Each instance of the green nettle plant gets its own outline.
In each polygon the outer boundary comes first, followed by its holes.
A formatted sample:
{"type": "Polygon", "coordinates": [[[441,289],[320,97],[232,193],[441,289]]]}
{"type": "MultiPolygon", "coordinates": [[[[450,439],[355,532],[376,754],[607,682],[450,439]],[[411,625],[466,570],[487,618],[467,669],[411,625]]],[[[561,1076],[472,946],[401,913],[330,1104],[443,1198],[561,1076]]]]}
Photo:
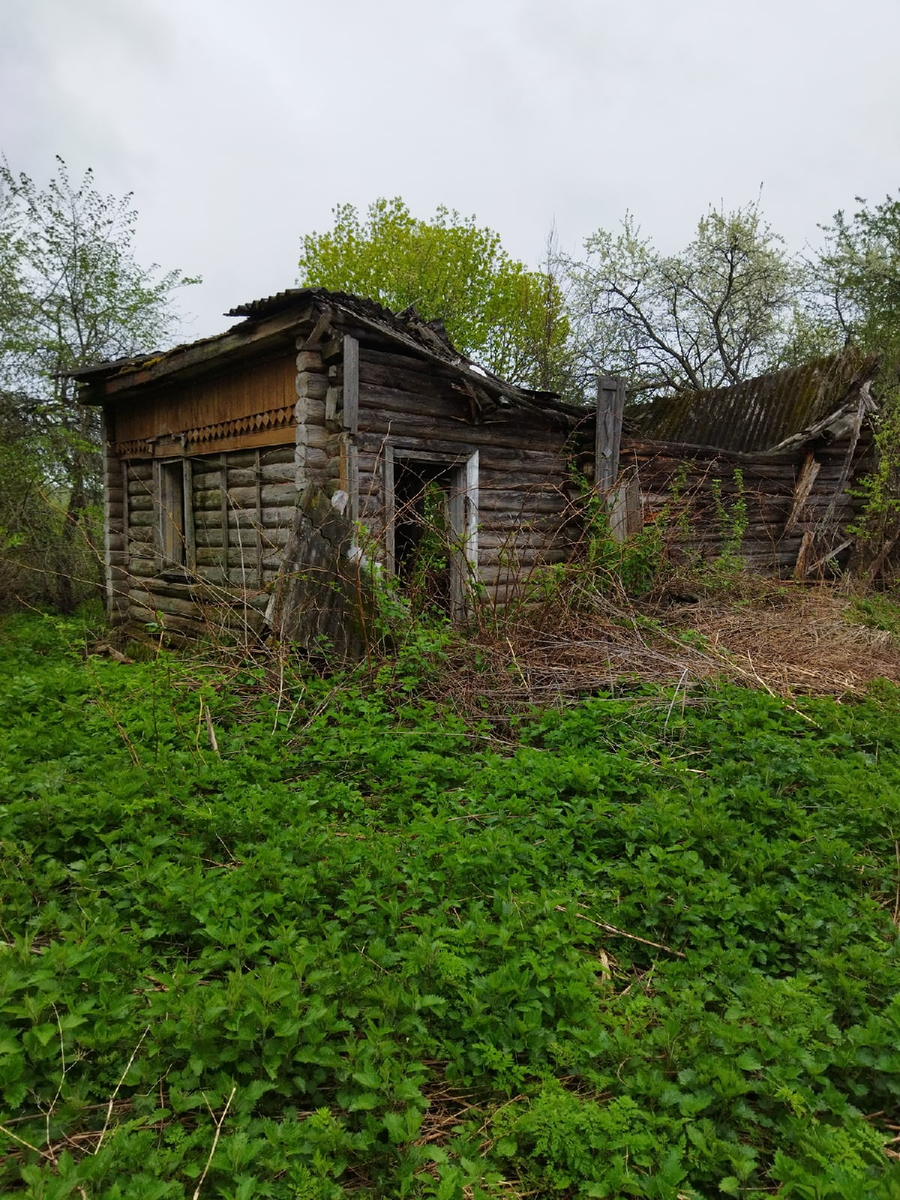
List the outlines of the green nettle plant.
{"type": "Polygon", "coordinates": [[[129,665],[84,655],[90,632],[67,620],[7,619],[0,638],[0,902],[0,1187],[6,1196],[120,1198],[597,1197],[889,1200],[900,1195],[897,1160],[889,1154],[900,1114],[900,956],[897,931],[897,846],[900,835],[900,693],[885,684],[860,701],[796,700],[721,685],[675,707],[669,693],[649,687],[517,717],[500,739],[416,695],[415,659],[325,678],[258,657],[215,663],[163,653],[129,665]]]}
{"type": "Polygon", "coordinates": [[[741,550],[748,523],[747,503],[744,488],[743,472],[736,467],[733,473],[735,496],[731,501],[727,501],[723,493],[721,479],[714,478],[710,485],[717,529],[720,540],[720,550],[713,564],[713,572],[723,578],[731,578],[745,569],[745,562],[741,554],[741,550]]]}
{"type": "Polygon", "coordinates": [[[575,481],[579,489],[585,533],[583,562],[590,576],[604,586],[628,597],[639,598],[652,593],[676,566],[671,553],[674,543],[682,541],[686,535],[684,491],[690,465],[684,463],[673,477],[667,501],[653,519],[645,522],[641,529],[620,541],[612,532],[608,501],[583,476],[577,475],[575,481]]]}

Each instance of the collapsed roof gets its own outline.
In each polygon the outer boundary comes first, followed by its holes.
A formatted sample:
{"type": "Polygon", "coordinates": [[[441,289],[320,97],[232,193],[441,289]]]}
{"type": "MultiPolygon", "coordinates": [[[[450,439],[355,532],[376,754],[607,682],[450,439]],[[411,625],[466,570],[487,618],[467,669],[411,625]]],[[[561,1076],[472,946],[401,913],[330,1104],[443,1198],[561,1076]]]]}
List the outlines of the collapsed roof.
{"type": "Polygon", "coordinates": [[[857,412],[861,417],[876,410],[868,386],[878,370],[878,359],[849,349],[727,387],[694,391],[659,397],[643,408],[634,408],[629,414],[631,426],[642,438],[741,453],[780,452],[813,439],[834,440],[841,435],[842,419],[857,412]]]}
{"type": "Polygon", "coordinates": [[[331,316],[373,341],[386,341],[431,361],[459,377],[467,388],[506,403],[551,412],[566,418],[583,419],[584,409],[561,402],[555,394],[512,385],[454,349],[440,321],[426,321],[412,306],[397,315],[373,301],[344,293],[316,287],[291,289],[235,307],[227,315],[245,318],[224,333],[162,351],[156,351],[80,368],[66,373],[92,392],[81,396],[86,403],[107,403],[118,393],[204,364],[240,357],[266,336],[287,338],[301,321],[316,313],[327,321],[331,316]]]}

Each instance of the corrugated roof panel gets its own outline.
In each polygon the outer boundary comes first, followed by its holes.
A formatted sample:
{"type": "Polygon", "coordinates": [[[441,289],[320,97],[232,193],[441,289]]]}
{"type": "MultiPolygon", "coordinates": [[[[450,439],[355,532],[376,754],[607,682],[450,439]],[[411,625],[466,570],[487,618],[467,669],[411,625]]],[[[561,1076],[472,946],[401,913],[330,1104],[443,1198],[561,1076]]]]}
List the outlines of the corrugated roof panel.
{"type": "Polygon", "coordinates": [[[731,387],[681,393],[671,397],[658,397],[642,412],[631,411],[630,417],[643,434],[655,439],[746,452],[761,450],[774,446],[825,417],[842,405],[853,388],[874,373],[876,361],[849,349],[838,354],[817,359],[805,364],[745,381],[731,387]]]}

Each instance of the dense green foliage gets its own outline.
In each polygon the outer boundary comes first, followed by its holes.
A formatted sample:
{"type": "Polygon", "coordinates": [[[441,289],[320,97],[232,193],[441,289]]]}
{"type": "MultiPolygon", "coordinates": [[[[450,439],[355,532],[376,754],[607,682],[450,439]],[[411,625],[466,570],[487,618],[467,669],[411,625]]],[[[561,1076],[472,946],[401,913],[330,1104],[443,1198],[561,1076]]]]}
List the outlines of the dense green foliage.
{"type": "Polygon", "coordinates": [[[550,390],[564,385],[567,369],[569,324],[563,296],[551,272],[531,270],[505,252],[498,233],[442,206],[429,221],[414,217],[401,198],[379,199],[370,205],[363,220],[353,205],[337,205],[333,229],[304,235],[299,265],[303,284],[321,286],[369,297],[397,312],[412,306],[427,320],[441,319],[455,347],[512,382],[550,390]]]}
{"type": "Polygon", "coordinates": [[[807,701],[795,708],[765,694],[727,688],[690,699],[640,690],[529,716],[504,743],[415,697],[417,674],[404,660],[367,679],[284,676],[271,659],[226,670],[164,655],[130,666],[88,657],[69,647],[73,625],[35,617],[6,623],[1,644],[0,746],[2,875],[0,1057],[3,1194],[112,1200],[116,1197],[322,1198],[344,1196],[764,1197],[840,1200],[900,1197],[900,1175],[882,1148],[900,1112],[900,966],[895,925],[900,827],[900,696],[888,688],[859,704],[807,701]]]}
{"type": "Polygon", "coordinates": [[[712,208],[699,220],[695,237],[681,253],[661,254],[627,214],[617,235],[601,228],[585,240],[585,260],[568,264],[572,287],[572,312],[581,357],[597,371],[624,375],[632,392],[675,391],[731,385],[782,364],[786,346],[795,338],[798,304],[803,273],[765,220],[756,204],[731,212],[712,208]]]}
{"type": "Polygon", "coordinates": [[[140,266],[133,253],[137,217],[129,196],[118,198],[98,192],[90,169],[77,184],[70,179],[65,163],[57,158],[55,174],[44,189],[0,160],[0,447],[0,604],[13,598],[69,609],[97,583],[98,561],[85,554],[85,542],[102,540],[93,508],[101,502],[99,410],[76,404],[74,382],[61,373],[81,366],[155,348],[170,340],[177,324],[171,297],[177,288],[197,282],[174,270],[160,274],[157,266],[140,266]]]}
{"type": "Polygon", "coordinates": [[[860,206],[852,215],[839,210],[825,230],[827,243],[818,261],[816,272],[822,296],[827,300],[830,321],[837,326],[840,336],[867,350],[873,350],[889,357],[894,367],[900,358],[900,206],[900,200],[888,196],[881,202],[870,206],[864,199],[856,198],[860,206]]]}

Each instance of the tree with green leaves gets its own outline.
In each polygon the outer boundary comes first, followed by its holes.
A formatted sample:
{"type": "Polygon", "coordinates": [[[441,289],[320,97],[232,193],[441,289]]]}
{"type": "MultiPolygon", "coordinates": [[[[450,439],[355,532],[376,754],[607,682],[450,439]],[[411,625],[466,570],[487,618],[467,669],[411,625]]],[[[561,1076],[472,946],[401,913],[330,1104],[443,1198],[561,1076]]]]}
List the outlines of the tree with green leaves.
{"type": "MultiPolygon", "coordinates": [[[[0,424],[14,448],[13,459],[38,462],[42,494],[63,506],[58,545],[46,549],[58,583],[58,601],[63,610],[72,606],[73,594],[67,564],[78,527],[101,496],[99,415],[75,402],[73,382],[64,372],[96,361],[120,357],[166,343],[177,326],[172,299],[176,288],[195,282],[176,271],[161,273],[157,266],[142,267],[132,255],[137,220],[130,194],[120,199],[99,193],[89,169],[78,184],[72,183],[64,160],[57,159],[56,173],[44,190],[25,174],[15,174],[5,160],[0,165],[0,424]]],[[[24,535],[7,530],[7,540],[24,535]]]]}
{"type": "Polygon", "coordinates": [[[803,273],[754,203],[731,212],[712,208],[699,222],[694,238],[682,252],[665,256],[644,236],[629,213],[617,234],[601,229],[585,240],[586,258],[568,263],[573,318],[583,375],[624,374],[633,393],[667,390],[672,392],[729,385],[782,364],[785,349],[795,337],[803,273]]]}
{"type": "Polygon", "coordinates": [[[374,201],[363,219],[352,204],[337,205],[333,229],[324,233],[314,232],[303,237],[299,263],[302,286],[321,286],[370,298],[397,312],[412,306],[427,320],[441,319],[455,347],[509,381],[553,391],[565,385],[569,358],[569,326],[564,297],[551,270],[532,270],[506,253],[496,232],[442,206],[429,221],[414,217],[400,197],[374,201]]]}
{"type": "Polygon", "coordinates": [[[829,330],[835,339],[881,357],[881,367],[876,385],[881,407],[875,439],[877,464],[862,486],[865,500],[858,527],[868,561],[866,569],[874,576],[900,541],[900,200],[889,196],[874,206],[857,196],[858,211],[849,215],[839,210],[824,229],[826,242],[817,260],[811,265],[815,282],[814,310],[820,326],[829,330]]]}
{"type": "Polygon", "coordinates": [[[822,227],[826,237],[825,246],[813,268],[819,296],[818,310],[822,321],[833,328],[836,336],[865,350],[878,352],[900,360],[900,200],[888,196],[881,203],[871,206],[864,199],[857,197],[860,208],[849,216],[843,211],[836,212],[830,225],[822,227]]]}

